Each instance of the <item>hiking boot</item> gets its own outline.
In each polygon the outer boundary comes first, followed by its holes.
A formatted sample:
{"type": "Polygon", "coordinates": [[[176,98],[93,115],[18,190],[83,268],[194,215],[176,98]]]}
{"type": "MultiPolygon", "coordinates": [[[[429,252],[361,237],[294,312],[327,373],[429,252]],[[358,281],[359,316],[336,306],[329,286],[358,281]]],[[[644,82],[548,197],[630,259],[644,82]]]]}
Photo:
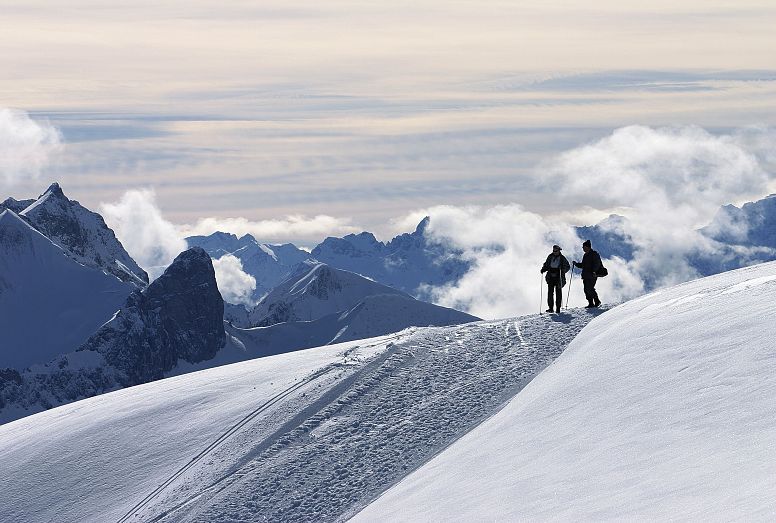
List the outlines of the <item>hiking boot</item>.
{"type": "Polygon", "coordinates": [[[559,308],[557,308],[556,311],[557,314],[560,314],[561,313],[561,309],[559,308]]]}
{"type": "Polygon", "coordinates": [[[599,307],[601,305],[601,301],[600,300],[596,298],[595,303],[595,307],[599,307]]]}
{"type": "Polygon", "coordinates": [[[586,308],[594,308],[597,306],[593,303],[589,303],[589,304],[584,307],[586,308]]]}
{"type": "Polygon", "coordinates": [[[553,313],[553,309],[551,308],[548,309],[544,312],[549,313],[553,313]]]}

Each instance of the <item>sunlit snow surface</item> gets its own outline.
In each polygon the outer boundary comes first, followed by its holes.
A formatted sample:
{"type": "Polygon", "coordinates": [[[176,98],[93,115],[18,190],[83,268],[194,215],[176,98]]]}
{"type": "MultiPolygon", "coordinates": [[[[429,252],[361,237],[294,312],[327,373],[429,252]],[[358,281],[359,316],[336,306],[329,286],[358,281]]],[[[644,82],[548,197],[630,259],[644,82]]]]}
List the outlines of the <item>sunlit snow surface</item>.
{"type": "Polygon", "coordinates": [[[683,284],[626,303],[591,321],[555,363],[529,384],[509,405],[386,493],[356,517],[356,521],[393,521],[692,520],[773,520],[776,516],[776,303],[776,264],[768,263],[683,284]]]}
{"type": "Polygon", "coordinates": [[[575,311],[561,315],[541,315],[448,327],[411,329],[386,337],[312,349],[187,374],[77,402],[0,426],[0,465],[3,497],[0,506],[0,521],[305,521],[330,521],[353,515],[385,490],[495,412],[558,355],[597,312],[575,311]]]}

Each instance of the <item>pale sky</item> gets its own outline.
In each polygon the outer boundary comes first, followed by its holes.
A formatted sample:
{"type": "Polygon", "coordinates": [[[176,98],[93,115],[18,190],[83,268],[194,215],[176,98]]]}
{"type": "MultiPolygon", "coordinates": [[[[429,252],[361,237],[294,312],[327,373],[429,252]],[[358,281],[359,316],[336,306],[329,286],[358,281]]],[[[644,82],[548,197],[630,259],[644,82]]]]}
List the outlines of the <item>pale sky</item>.
{"type": "Polygon", "coordinates": [[[125,7],[102,1],[0,1],[0,106],[28,112],[33,119],[49,122],[61,131],[65,145],[39,176],[0,186],[0,196],[35,197],[53,180],[60,180],[68,195],[95,209],[134,188],[153,188],[167,219],[186,224],[205,216],[262,220],[293,215],[327,215],[388,235],[390,221],[429,206],[516,203],[544,215],[559,211],[552,194],[541,182],[542,166],[564,151],[607,136],[618,128],[635,124],[648,126],[695,125],[721,135],[742,126],[776,126],[776,2],[771,1],[491,1],[279,2],[136,1],[125,7]]]}

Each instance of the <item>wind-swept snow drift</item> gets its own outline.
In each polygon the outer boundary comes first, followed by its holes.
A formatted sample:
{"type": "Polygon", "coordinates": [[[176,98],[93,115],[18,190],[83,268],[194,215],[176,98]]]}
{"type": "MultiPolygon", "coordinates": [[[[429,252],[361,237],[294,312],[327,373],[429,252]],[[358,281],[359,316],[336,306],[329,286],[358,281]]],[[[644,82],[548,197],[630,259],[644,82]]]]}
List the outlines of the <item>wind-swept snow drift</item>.
{"type": "Polygon", "coordinates": [[[388,492],[356,517],[356,521],[452,521],[623,520],[635,517],[646,520],[772,520],[776,515],[776,462],[773,458],[776,439],[776,312],[776,263],[772,262],[698,280],[647,295],[616,308],[591,322],[554,364],[532,381],[507,407],[388,492]]]}

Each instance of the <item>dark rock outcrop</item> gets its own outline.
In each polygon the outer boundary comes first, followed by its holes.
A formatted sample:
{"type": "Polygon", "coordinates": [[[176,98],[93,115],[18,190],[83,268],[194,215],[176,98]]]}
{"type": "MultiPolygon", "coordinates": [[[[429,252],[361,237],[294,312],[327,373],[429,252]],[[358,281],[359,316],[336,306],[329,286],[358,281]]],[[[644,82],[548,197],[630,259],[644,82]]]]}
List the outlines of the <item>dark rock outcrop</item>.
{"type": "Polygon", "coordinates": [[[81,347],[78,351],[95,351],[103,356],[107,364],[119,370],[126,378],[124,385],[133,385],[161,378],[181,360],[194,363],[210,359],[224,346],[226,340],[223,324],[224,303],[217,287],[211,259],[203,249],[195,247],[180,254],[162,275],[145,290],[133,292],[122,309],[81,347]]]}
{"type": "Polygon", "coordinates": [[[36,200],[32,199],[22,200],[17,200],[11,197],[10,197],[3,201],[0,205],[0,214],[5,210],[9,209],[15,213],[19,214],[36,200]]]}
{"type": "Polygon", "coordinates": [[[163,378],[180,361],[195,363],[213,358],[227,342],[223,324],[224,303],[218,290],[210,257],[201,248],[192,248],[180,254],[166,272],[143,291],[136,290],[127,299],[122,309],[85,342],[77,351],[64,354],[44,365],[37,365],[23,372],[0,370],[0,423],[42,410],[114,390],[163,378]]]}

